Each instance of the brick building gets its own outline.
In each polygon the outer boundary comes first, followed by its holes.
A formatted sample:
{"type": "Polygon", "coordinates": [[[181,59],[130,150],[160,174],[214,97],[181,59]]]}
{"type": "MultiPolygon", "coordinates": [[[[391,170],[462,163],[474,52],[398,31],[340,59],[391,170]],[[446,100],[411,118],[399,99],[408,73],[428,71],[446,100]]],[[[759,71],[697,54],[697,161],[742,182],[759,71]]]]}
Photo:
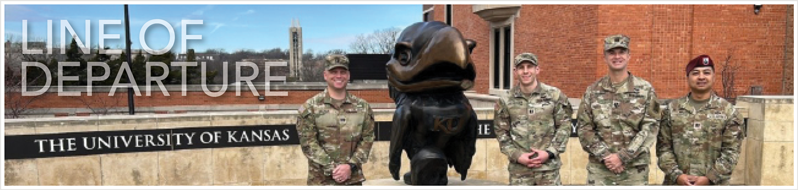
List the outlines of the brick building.
{"type": "MultiPolygon", "coordinates": [[[[559,87],[571,98],[579,98],[590,84],[608,72],[602,56],[602,39],[610,34],[622,33],[631,37],[631,59],[628,68],[633,74],[644,78],[653,84],[660,98],[675,98],[687,94],[687,88],[684,67],[689,60],[701,54],[709,54],[718,64],[715,69],[720,73],[723,69],[722,65],[728,57],[731,64],[739,64],[739,69],[735,75],[734,92],[739,95],[748,94],[752,87],[760,87],[763,95],[792,94],[793,77],[793,5],[773,5],[765,4],[756,14],[754,5],[424,5],[423,19],[446,22],[460,30],[466,38],[476,40],[478,44],[472,55],[478,69],[475,91],[479,93],[495,94],[511,87],[514,83],[511,76],[510,59],[521,52],[532,52],[538,56],[541,64],[541,81],[559,87]]],[[[716,80],[715,92],[724,93],[721,80],[716,80]]]]}

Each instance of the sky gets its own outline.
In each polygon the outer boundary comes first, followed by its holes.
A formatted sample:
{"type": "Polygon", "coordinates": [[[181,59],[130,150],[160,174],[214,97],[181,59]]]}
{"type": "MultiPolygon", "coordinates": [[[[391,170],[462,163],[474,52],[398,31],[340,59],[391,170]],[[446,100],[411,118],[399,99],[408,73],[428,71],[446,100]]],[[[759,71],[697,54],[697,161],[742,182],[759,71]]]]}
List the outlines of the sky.
{"type": "MultiPolygon", "coordinates": [[[[202,35],[202,40],[188,40],[185,46],[198,52],[202,52],[207,49],[223,49],[228,53],[243,49],[258,51],[275,48],[288,49],[288,31],[293,19],[298,19],[303,33],[303,51],[307,54],[309,49],[316,53],[326,52],[335,49],[349,50],[349,45],[357,35],[371,33],[377,30],[393,27],[405,28],[413,23],[422,21],[422,5],[193,5],[135,5],[129,5],[130,26],[132,49],[139,49],[143,46],[140,40],[141,30],[145,23],[159,19],[169,22],[174,32],[174,43],[170,51],[182,54],[182,31],[181,20],[203,20],[203,25],[187,25],[187,35],[202,35]]],[[[47,33],[47,20],[52,20],[52,39],[55,47],[60,47],[63,20],[67,21],[82,42],[86,44],[86,21],[89,21],[91,47],[98,47],[100,32],[100,20],[119,20],[121,24],[106,24],[103,31],[107,35],[119,34],[119,39],[106,39],[104,45],[116,49],[124,49],[123,41],[125,37],[124,22],[124,8],[123,4],[99,5],[10,5],[6,4],[3,11],[5,40],[22,41],[23,20],[27,20],[27,41],[46,41],[47,33]]],[[[170,37],[166,26],[154,23],[143,32],[146,45],[151,49],[157,50],[166,48],[170,37]]],[[[69,30],[64,29],[66,45],[72,40],[69,30]]]]}

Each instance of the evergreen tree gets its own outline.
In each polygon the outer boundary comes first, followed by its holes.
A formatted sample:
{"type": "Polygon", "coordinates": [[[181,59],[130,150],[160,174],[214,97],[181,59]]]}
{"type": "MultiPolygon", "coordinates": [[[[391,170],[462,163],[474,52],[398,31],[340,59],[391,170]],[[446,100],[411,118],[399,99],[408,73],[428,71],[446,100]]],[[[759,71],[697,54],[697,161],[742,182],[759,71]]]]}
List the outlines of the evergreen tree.
{"type": "MultiPolygon", "coordinates": [[[[109,72],[109,75],[107,79],[103,81],[96,81],[91,84],[94,85],[106,85],[106,83],[110,79],[111,83],[107,85],[111,85],[113,82],[114,76],[115,78],[114,72],[111,72],[112,68],[112,66],[107,63],[111,62],[111,58],[109,55],[105,54],[101,54],[99,50],[96,50],[93,57],[88,60],[88,62],[103,62],[109,65],[109,71],[104,70],[102,67],[93,67],[92,70],[92,76],[88,76],[88,72],[86,77],[96,77],[104,75],[106,72],[109,72]]],[[[106,50],[110,49],[109,47],[105,47],[106,50]]]]}
{"type": "Polygon", "coordinates": [[[68,62],[78,62],[80,66],[74,67],[75,66],[68,67],[64,67],[64,76],[78,76],[78,81],[64,81],[64,86],[77,85],[87,85],[87,71],[86,73],[87,65],[87,61],[82,58],[84,54],[80,49],[75,39],[77,36],[73,36],[72,40],[68,49],[67,50],[66,55],[67,57],[65,61],[68,62]]]}
{"type": "Polygon", "coordinates": [[[133,74],[135,82],[136,80],[137,85],[145,85],[146,79],[146,62],[145,58],[142,54],[142,51],[139,51],[137,55],[135,57],[130,65],[131,71],[133,74]]]}

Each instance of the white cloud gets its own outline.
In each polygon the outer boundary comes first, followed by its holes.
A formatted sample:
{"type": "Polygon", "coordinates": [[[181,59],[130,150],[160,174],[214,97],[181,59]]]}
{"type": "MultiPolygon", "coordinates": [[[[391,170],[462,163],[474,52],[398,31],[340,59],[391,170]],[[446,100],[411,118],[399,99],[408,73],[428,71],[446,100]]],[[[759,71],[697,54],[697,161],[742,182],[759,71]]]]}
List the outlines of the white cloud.
{"type": "MultiPolygon", "coordinates": [[[[249,10],[242,12],[240,12],[236,15],[248,15],[253,14],[257,11],[250,9],[249,10]]],[[[239,19],[240,17],[241,16],[237,16],[233,18],[232,21],[235,21],[239,19]]]]}
{"type": "Polygon", "coordinates": [[[255,11],[251,9],[248,10],[244,12],[238,14],[243,15],[251,14],[255,13],[255,11]]]}
{"type": "Polygon", "coordinates": [[[212,34],[220,28],[226,25],[223,23],[209,23],[214,26],[214,28],[211,32],[211,34],[212,34]]]}

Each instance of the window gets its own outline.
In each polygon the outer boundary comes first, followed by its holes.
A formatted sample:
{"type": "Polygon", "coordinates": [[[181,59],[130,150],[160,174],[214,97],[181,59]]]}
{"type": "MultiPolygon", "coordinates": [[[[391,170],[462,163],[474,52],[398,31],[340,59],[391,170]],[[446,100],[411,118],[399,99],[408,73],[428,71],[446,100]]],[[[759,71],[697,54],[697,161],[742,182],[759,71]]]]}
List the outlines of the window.
{"type": "Polygon", "coordinates": [[[514,32],[513,28],[516,19],[520,13],[521,5],[473,5],[472,10],[483,19],[488,22],[490,27],[486,27],[486,37],[490,43],[488,49],[490,53],[488,57],[489,61],[489,71],[488,94],[499,94],[507,92],[512,87],[514,82],[512,73],[513,67],[514,48],[513,37],[514,32]]]}
{"type": "Polygon", "coordinates": [[[504,63],[503,72],[504,76],[503,77],[503,83],[504,89],[510,89],[510,79],[512,74],[511,69],[511,62],[512,56],[511,45],[512,39],[511,26],[508,26],[504,28],[504,33],[503,50],[504,58],[502,62],[504,63]]]}
{"type": "Polygon", "coordinates": [[[430,20],[430,18],[429,20],[430,12],[424,12],[422,18],[424,22],[426,22],[430,20]]]}
{"type": "Polygon", "coordinates": [[[423,18],[422,18],[424,22],[430,21],[434,21],[434,17],[433,19],[434,13],[434,6],[432,5],[423,5],[423,18]]]}
{"type": "Polygon", "coordinates": [[[423,15],[423,21],[425,22],[429,21],[433,21],[434,20],[432,16],[433,16],[434,11],[430,10],[426,12],[423,15]]]}
{"type": "Polygon", "coordinates": [[[494,35],[492,43],[493,45],[493,57],[492,61],[493,65],[492,66],[493,84],[492,88],[497,89],[501,88],[500,87],[500,79],[501,73],[499,67],[498,63],[500,63],[499,54],[500,50],[499,45],[501,34],[501,30],[498,28],[494,28],[493,31],[493,35],[494,35]]]}
{"type": "Polygon", "coordinates": [[[445,4],[445,22],[447,25],[452,26],[452,6],[451,4],[447,4],[446,6],[445,4]]]}
{"type": "Polygon", "coordinates": [[[513,59],[512,42],[512,25],[503,25],[501,26],[495,26],[492,28],[491,51],[492,58],[491,59],[491,94],[497,94],[502,91],[509,90],[512,86],[512,63],[513,59]]]}

